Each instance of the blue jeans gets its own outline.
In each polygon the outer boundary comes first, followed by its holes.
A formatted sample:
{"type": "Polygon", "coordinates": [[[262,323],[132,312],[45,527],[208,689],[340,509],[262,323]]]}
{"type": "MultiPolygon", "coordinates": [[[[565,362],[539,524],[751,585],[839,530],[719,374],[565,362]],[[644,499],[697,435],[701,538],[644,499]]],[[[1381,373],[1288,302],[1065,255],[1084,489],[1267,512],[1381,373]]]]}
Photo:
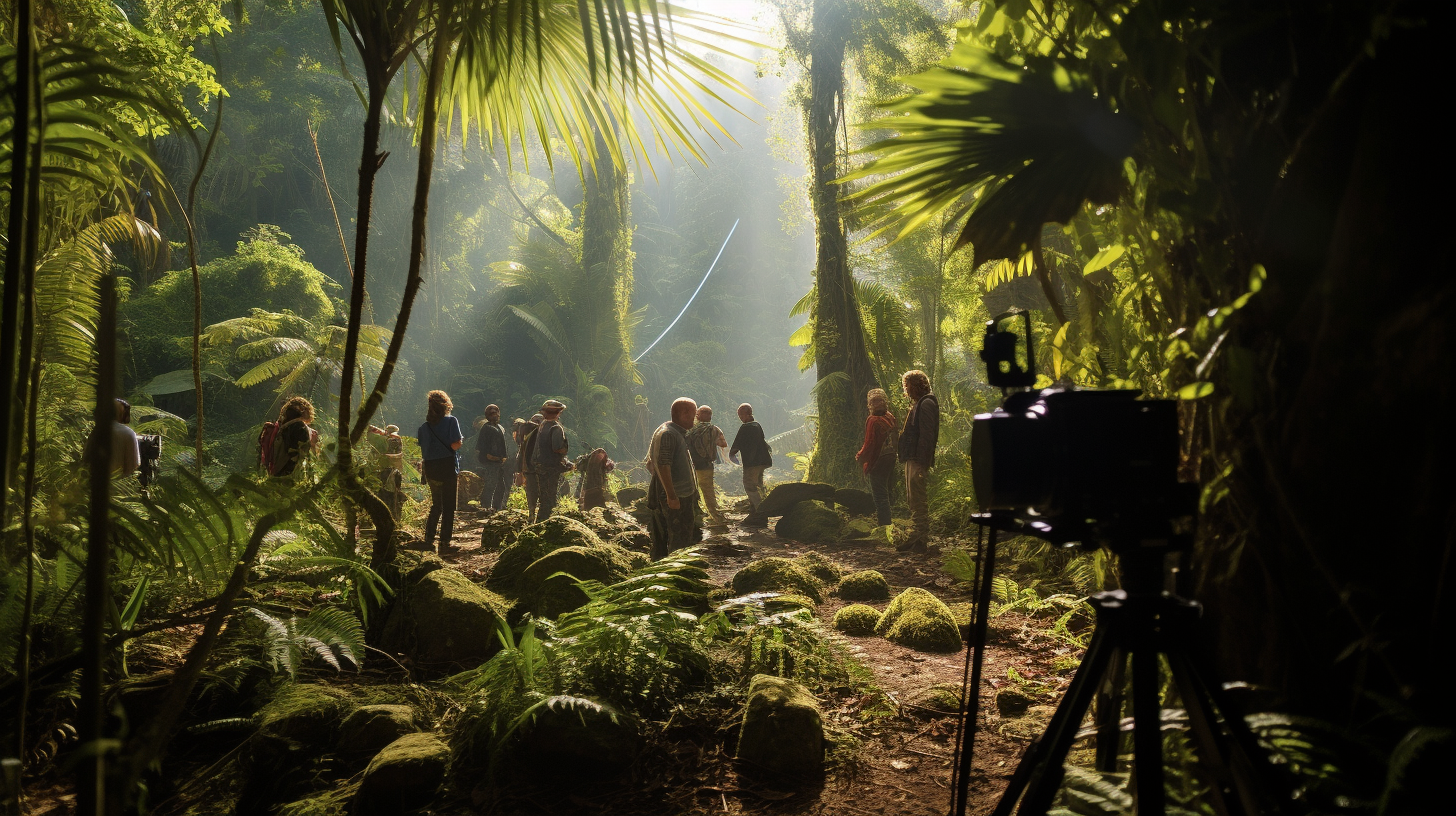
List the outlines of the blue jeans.
{"type": "Polygon", "coordinates": [[[479,499],[479,504],[482,511],[501,510],[505,508],[511,490],[510,477],[506,462],[486,462],[480,465],[480,473],[483,483],[479,499]]]}

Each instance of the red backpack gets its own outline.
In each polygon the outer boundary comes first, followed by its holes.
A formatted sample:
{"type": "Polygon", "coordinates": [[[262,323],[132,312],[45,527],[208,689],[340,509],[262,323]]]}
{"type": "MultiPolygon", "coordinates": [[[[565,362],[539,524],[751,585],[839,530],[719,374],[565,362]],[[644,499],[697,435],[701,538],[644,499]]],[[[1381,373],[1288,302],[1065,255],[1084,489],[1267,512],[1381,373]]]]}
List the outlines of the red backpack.
{"type": "Polygon", "coordinates": [[[258,469],[265,470],[269,476],[276,475],[281,459],[275,449],[281,442],[279,438],[279,423],[272,421],[266,421],[258,438],[258,469]]]}

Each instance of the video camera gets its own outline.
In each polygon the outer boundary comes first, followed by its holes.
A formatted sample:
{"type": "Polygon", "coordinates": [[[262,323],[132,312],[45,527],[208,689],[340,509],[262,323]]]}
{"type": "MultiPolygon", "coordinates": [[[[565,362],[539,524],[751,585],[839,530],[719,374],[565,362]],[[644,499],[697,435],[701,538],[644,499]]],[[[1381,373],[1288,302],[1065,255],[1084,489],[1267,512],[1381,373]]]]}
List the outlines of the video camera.
{"type": "Polygon", "coordinates": [[[160,472],[160,462],[163,441],[161,435],[143,434],[137,436],[140,464],[138,470],[138,477],[140,484],[144,489],[150,486],[156,479],[160,472]]]}
{"type": "Polygon", "coordinates": [[[992,412],[974,417],[971,445],[974,488],[983,512],[1005,515],[1025,532],[1063,546],[1079,542],[1088,548],[1119,541],[1168,538],[1173,518],[1190,515],[1196,505],[1196,486],[1178,483],[1179,446],[1176,400],[1139,400],[1139,390],[1080,390],[1061,386],[1037,390],[1030,313],[1014,309],[987,322],[981,359],[986,363],[988,381],[1007,393],[1002,405],[992,412]],[[1026,364],[1017,360],[1017,334],[1001,328],[1002,323],[1019,315],[1024,321],[1026,364]]]}

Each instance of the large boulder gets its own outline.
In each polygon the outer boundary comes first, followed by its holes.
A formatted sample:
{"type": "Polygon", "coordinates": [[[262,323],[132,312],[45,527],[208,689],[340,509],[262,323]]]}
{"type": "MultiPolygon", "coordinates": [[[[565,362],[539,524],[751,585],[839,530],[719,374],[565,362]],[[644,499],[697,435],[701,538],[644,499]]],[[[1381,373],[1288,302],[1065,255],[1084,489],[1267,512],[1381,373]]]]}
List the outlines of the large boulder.
{"type": "Polygon", "coordinates": [[[797,503],[784,513],[775,527],[775,532],[780,538],[812,543],[829,543],[838,539],[843,520],[837,511],[816,501],[810,500],[797,503]]]}
{"type": "Polygon", "coordinates": [[[451,753],[445,742],[432,734],[416,733],[403,736],[388,745],[373,758],[364,772],[355,801],[355,811],[362,816],[394,816],[429,805],[438,795],[449,770],[451,753]]]}
{"type": "Polygon", "coordinates": [[[341,753],[357,755],[373,755],[402,736],[421,731],[415,709],[407,705],[378,704],[362,706],[351,713],[343,721],[338,745],[341,753]]]}
{"type": "Polygon", "coordinates": [[[630,553],[604,544],[597,547],[567,547],[552,551],[531,564],[523,573],[520,583],[523,600],[531,612],[540,618],[554,619],[561,614],[578,608],[586,603],[588,598],[576,585],[576,581],[594,580],[608,585],[624,579],[632,569],[630,553]]]}
{"type": "Polygon", "coordinates": [[[647,490],[641,487],[633,486],[627,486],[616,492],[616,500],[619,505],[624,508],[629,508],[638,500],[647,497],[647,490]]]}
{"type": "Polygon", "coordinates": [[[882,573],[875,570],[865,570],[842,577],[836,592],[841,599],[852,601],[881,601],[890,598],[890,588],[882,573]]]}
{"type": "Polygon", "coordinates": [[[757,768],[792,776],[811,777],[822,776],[824,769],[825,741],[822,717],[815,698],[801,685],[791,680],[760,674],[751,680],[736,756],[740,760],[757,768]]]}
{"type": "Polygon", "coordinates": [[[958,652],[962,644],[960,631],[949,608],[928,590],[912,586],[896,597],[885,610],[876,628],[876,633],[896,644],[921,651],[934,652],[958,652]]]}
{"type": "Polygon", "coordinates": [[[562,515],[579,521],[604,541],[609,540],[620,533],[642,531],[643,527],[630,515],[617,507],[605,506],[585,511],[575,510],[562,515]]]}
{"type": "Polygon", "coordinates": [[[468,470],[461,470],[457,476],[457,496],[462,507],[469,501],[478,499],[483,487],[483,480],[478,474],[468,470]]]}
{"type": "Polygon", "coordinates": [[[734,575],[731,583],[734,592],[739,595],[768,591],[773,591],[806,596],[817,604],[823,600],[819,581],[791,559],[776,557],[769,557],[748,564],[734,575]]]}
{"type": "Polygon", "coordinates": [[[290,683],[279,689],[254,716],[259,728],[255,737],[262,742],[288,743],[287,747],[331,748],[336,742],[343,722],[352,709],[352,704],[344,693],[322,685],[290,683]]]}
{"type": "Polygon", "coordinates": [[[554,516],[521,530],[515,542],[503,549],[485,581],[486,589],[513,597],[520,597],[530,589],[522,580],[525,570],[533,563],[550,552],[567,547],[601,547],[603,542],[600,537],[579,520],[561,516],[554,516]]]}
{"type": "Polygon", "coordinates": [[[868,491],[854,488],[837,488],[834,494],[833,502],[853,516],[876,516],[877,510],[872,496],[868,491]]]}
{"type": "Polygon", "coordinates": [[[791,508],[801,502],[812,500],[827,502],[834,502],[835,487],[829,484],[806,482],[789,482],[779,484],[773,487],[760,503],[755,514],[766,517],[782,516],[791,508]]]}
{"type": "Polygon", "coordinates": [[[528,512],[516,509],[507,509],[489,514],[483,519],[480,546],[484,549],[496,549],[508,546],[515,542],[520,532],[530,524],[528,512]]]}
{"type": "Polygon", "coordinates": [[[549,776],[577,779],[582,776],[607,777],[623,771],[634,761],[642,744],[636,721],[608,705],[584,698],[558,696],[539,708],[521,730],[511,754],[521,768],[549,776]]]}
{"type": "Polygon", "coordinates": [[[638,528],[637,530],[618,533],[609,540],[609,545],[620,547],[626,550],[639,553],[647,553],[650,549],[650,536],[645,530],[638,528]]]}
{"type": "Polygon", "coordinates": [[[386,651],[408,655],[418,669],[447,671],[471,668],[484,662],[500,648],[497,632],[497,621],[504,620],[510,605],[504,598],[473,583],[458,571],[447,568],[428,572],[416,582],[404,584],[385,624],[381,645],[386,651]]]}

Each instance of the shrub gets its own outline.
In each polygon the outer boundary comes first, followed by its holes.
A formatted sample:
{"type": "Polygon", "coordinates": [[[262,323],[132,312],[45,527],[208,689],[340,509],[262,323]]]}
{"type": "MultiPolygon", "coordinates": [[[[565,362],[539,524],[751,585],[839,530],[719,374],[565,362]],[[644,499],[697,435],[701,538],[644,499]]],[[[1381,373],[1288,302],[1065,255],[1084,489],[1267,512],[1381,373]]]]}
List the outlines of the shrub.
{"type": "Polygon", "coordinates": [[[822,602],[823,598],[818,580],[794,561],[779,557],[769,557],[750,563],[733,576],[732,585],[734,592],[740,595],[764,591],[778,591],[806,596],[816,603],[822,602]]]}
{"type": "Polygon", "coordinates": [[[960,650],[962,643],[959,629],[949,608],[933,594],[922,588],[911,587],[892,600],[876,627],[876,632],[896,644],[922,651],[955,652],[960,650]]]}
{"type": "Polygon", "coordinates": [[[881,601],[890,598],[890,587],[882,574],[875,570],[866,570],[846,576],[842,579],[838,588],[838,596],[846,600],[857,601],[881,601]]]}
{"type": "Polygon", "coordinates": [[[874,634],[878,623],[881,617],[881,613],[873,607],[862,604],[852,604],[841,609],[834,615],[833,622],[835,629],[847,635],[856,636],[869,636],[874,634]]]}

